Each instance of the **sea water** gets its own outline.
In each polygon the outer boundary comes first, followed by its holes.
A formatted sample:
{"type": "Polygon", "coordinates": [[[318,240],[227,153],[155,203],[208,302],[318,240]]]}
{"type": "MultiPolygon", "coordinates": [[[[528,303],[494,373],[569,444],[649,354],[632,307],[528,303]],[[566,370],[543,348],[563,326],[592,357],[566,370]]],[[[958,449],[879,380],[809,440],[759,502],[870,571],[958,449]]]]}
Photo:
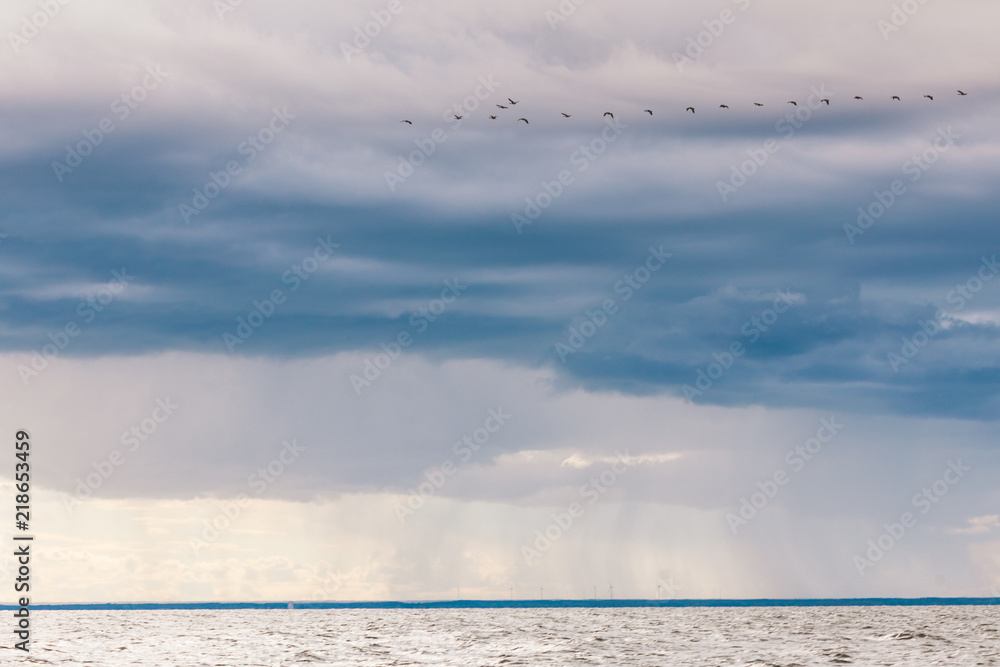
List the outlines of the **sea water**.
{"type": "Polygon", "coordinates": [[[202,666],[387,665],[509,666],[514,665],[692,666],[895,665],[1000,665],[1000,606],[889,607],[846,607],[523,609],[366,609],[33,611],[31,656],[12,648],[13,640],[0,649],[0,664],[98,665],[202,666]]]}

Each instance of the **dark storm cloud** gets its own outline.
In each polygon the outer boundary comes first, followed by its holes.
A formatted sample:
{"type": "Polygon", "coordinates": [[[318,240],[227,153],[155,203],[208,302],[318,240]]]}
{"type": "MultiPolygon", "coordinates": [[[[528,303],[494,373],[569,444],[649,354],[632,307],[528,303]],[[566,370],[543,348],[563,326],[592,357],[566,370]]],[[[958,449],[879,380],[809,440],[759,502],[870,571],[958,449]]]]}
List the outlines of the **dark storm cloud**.
{"type": "MultiPolygon", "coordinates": [[[[681,393],[736,341],[747,352],[693,400],[731,405],[753,403],[992,418],[998,392],[997,339],[1000,281],[988,282],[959,310],[947,297],[996,252],[996,82],[983,72],[968,72],[973,95],[959,99],[941,61],[891,86],[868,71],[856,82],[827,61],[807,80],[760,55],[761,80],[708,70],[751,35],[739,21],[692,67],[678,72],[670,53],[631,52],[622,31],[637,20],[628,10],[612,17],[613,30],[581,52],[578,32],[595,30],[591,9],[551,31],[540,8],[498,14],[482,33],[499,57],[450,57],[471,44],[455,33],[440,45],[439,74],[412,59],[424,39],[411,30],[428,16],[412,6],[353,63],[344,62],[338,39],[309,28],[301,49],[286,41],[289,16],[276,17],[274,41],[253,26],[269,19],[245,7],[225,20],[230,40],[213,52],[205,31],[182,53],[160,39],[114,75],[105,60],[89,75],[95,90],[33,97],[10,106],[4,134],[22,139],[0,162],[4,203],[0,347],[29,356],[76,315],[80,302],[124,266],[136,279],[73,343],[67,356],[188,350],[226,353],[223,336],[275,289],[291,290],[285,273],[306,259],[319,237],[341,246],[236,353],[288,357],[373,348],[408,328],[412,313],[436,297],[445,280],[461,279],[469,288],[418,340],[419,351],[436,358],[483,357],[554,366],[568,384],[641,393],[681,393]],[[110,113],[112,101],[141,81],[148,62],[161,62],[169,77],[69,173],[52,168],[110,113]],[[592,309],[611,297],[621,309],[563,364],[556,350],[592,309]],[[652,245],[674,255],[626,304],[615,285],[642,264],[652,245]],[[448,139],[392,192],[384,177],[439,127],[448,139]],[[520,235],[510,219],[568,169],[574,180],[520,235]],[[771,139],[780,148],[723,202],[717,187],[771,139]],[[908,189],[859,237],[844,232],[897,179],[908,189]],[[789,99],[806,100],[827,85],[835,104],[811,111],[800,127],[780,123],[789,99]],[[960,137],[911,183],[906,165],[948,127],[960,137]],[[900,368],[890,360],[942,308],[948,324],[900,368]],[[751,342],[744,328],[770,306],[778,290],[795,295],[795,303],[751,342]],[[283,108],[293,119],[251,162],[244,147],[283,108]],[[240,169],[197,216],[183,212],[233,160],[240,169]],[[478,106],[458,128],[444,120],[447,110],[474,98],[478,106]],[[524,101],[492,124],[486,113],[509,95],[524,101]],[[592,161],[578,151],[603,137],[616,136],[592,161]],[[607,136],[600,113],[615,109],[621,130],[607,136]],[[626,81],[607,76],[625,58],[637,69],[626,81]],[[530,34],[544,46],[533,56],[524,56],[530,34]],[[648,85],[659,76],[675,84],[668,92],[648,85]],[[521,113],[532,118],[530,127],[513,124],[521,113]],[[926,89],[938,94],[934,104],[920,97],[926,89]],[[557,111],[575,112],[564,124],[557,111]]],[[[873,30],[862,48],[884,62],[905,63],[873,30]]],[[[665,34],[647,25],[635,36],[639,46],[665,34]]],[[[28,72],[43,67],[27,49],[18,62],[28,72]]],[[[171,31],[188,20],[170,11],[160,18],[171,31]]],[[[696,33],[704,16],[690,10],[682,23],[696,33]]],[[[668,42],[682,48],[689,33],[671,27],[668,42]]],[[[793,48],[807,36],[797,30],[782,48],[793,48]]]]}

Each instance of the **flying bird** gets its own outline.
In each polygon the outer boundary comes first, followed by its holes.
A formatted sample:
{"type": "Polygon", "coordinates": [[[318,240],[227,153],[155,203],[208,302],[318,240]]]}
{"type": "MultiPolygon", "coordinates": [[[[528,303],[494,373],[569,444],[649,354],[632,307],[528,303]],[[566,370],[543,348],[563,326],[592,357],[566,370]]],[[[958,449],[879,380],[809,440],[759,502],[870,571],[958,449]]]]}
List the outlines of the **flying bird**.
{"type": "Polygon", "coordinates": [[[512,105],[516,105],[519,101],[515,101],[510,98],[508,98],[509,103],[512,105]]]}
{"type": "Polygon", "coordinates": [[[491,115],[488,117],[492,120],[498,119],[497,118],[497,116],[493,115],[491,115]]]}
{"type": "Polygon", "coordinates": [[[519,117],[518,122],[521,121],[526,122],[524,123],[529,124],[529,121],[525,118],[520,118],[519,117]]]}
{"type": "Polygon", "coordinates": [[[899,96],[892,96],[892,100],[899,101],[901,101],[899,96]]]}
{"type": "Polygon", "coordinates": [[[610,116],[613,120],[614,116],[612,112],[606,112],[602,115],[605,117],[606,117],[610,116]]]}
{"type": "Polygon", "coordinates": [[[571,116],[570,114],[562,113],[560,114],[565,118],[570,118],[571,116]]]}
{"type": "Polygon", "coordinates": [[[934,97],[931,95],[924,95],[924,97],[932,101],[934,100],[934,97]]]}
{"type": "Polygon", "coordinates": [[[724,104],[723,104],[718,108],[729,109],[729,106],[724,104]]]}
{"type": "Polygon", "coordinates": [[[501,105],[497,104],[497,108],[502,109],[508,109],[508,107],[506,106],[501,105]]]}
{"type": "Polygon", "coordinates": [[[405,120],[405,119],[400,121],[401,123],[405,123],[410,125],[414,124],[409,120],[405,120]]]}
{"type": "Polygon", "coordinates": [[[645,109],[644,112],[645,112],[652,116],[653,114],[652,110],[648,109],[645,109]]]}
{"type": "Polygon", "coordinates": [[[967,93],[964,92],[960,90],[958,90],[958,94],[961,96],[967,96],[967,93]]]}
{"type": "Polygon", "coordinates": [[[824,103],[828,106],[830,105],[830,100],[827,98],[825,98],[820,101],[824,103]]]}
{"type": "Polygon", "coordinates": [[[688,107],[687,106],[686,111],[690,111],[693,114],[695,114],[695,108],[693,107],[688,107]]]}
{"type": "Polygon", "coordinates": [[[792,105],[797,106],[797,102],[793,101],[790,101],[787,103],[792,105]]]}
{"type": "Polygon", "coordinates": [[[863,97],[859,96],[855,96],[854,99],[857,100],[863,100],[863,97]]]}
{"type": "Polygon", "coordinates": [[[456,120],[460,120],[464,117],[460,115],[454,115],[454,117],[456,120]]]}
{"type": "Polygon", "coordinates": [[[762,107],[765,106],[761,103],[756,103],[755,101],[754,106],[758,107],[762,107]]]}

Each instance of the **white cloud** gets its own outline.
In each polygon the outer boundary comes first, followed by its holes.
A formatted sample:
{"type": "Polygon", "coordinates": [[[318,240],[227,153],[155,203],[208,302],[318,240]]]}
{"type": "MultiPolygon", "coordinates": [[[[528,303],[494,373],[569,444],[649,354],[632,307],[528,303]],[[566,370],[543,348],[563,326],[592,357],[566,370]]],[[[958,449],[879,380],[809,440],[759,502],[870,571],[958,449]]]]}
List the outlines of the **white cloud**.
{"type": "MultiPolygon", "coordinates": [[[[569,597],[610,577],[621,594],[652,596],[663,572],[679,578],[687,595],[787,595],[906,594],[923,572],[960,557],[960,542],[941,548],[934,529],[982,508],[996,464],[976,444],[993,438],[988,425],[952,421],[840,416],[845,428],[740,535],[733,536],[724,516],[778,469],[790,470],[784,454],[814,435],[822,415],[806,411],[692,406],[674,398],[556,390],[552,373],[476,360],[435,363],[411,354],[399,359],[363,398],[355,396],[346,378],[362,364],[363,353],[289,361],[173,353],[146,357],[59,359],[27,390],[12,371],[20,355],[6,356],[0,398],[14,426],[30,429],[35,446],[40,543],[53,551],[41,561],[39,581],[60,582],[41,589],[46,600],[304,599],[325,585],[335,599],[449,597],[460,586],[465,597],[504,597],[512,584],[521,595],[538,586],[569,597]],[[976,473],[906,543],[864,580],[857,579],[850,555],[957,452],[974,462],[976,473]],[[534,566],[526,565],[519,550],[581,494],[580,488],[614,462],[619,450],[634,464],[534,566]],[[157,398],[168,396],[180,406],[96,491],[68,509],[75,485],[120,447],[118,434],[149,416],[157,398]],[[512,416],[472,460],[460,461],[452,444],[479,428],[493,407],[512,416]],[[403,524],[395,511],[427,476],[451,460],[458,471],[403,524]],[[282,440],[294,438],[307,449],[258,494],[247,478],[280,456],[282,440]],[[194,553],[189,543],[242,492],[251,502],[216,540],[194,553]]],[[[947,590],[972,592],[987,570],[971,568],[947,590]]]]}

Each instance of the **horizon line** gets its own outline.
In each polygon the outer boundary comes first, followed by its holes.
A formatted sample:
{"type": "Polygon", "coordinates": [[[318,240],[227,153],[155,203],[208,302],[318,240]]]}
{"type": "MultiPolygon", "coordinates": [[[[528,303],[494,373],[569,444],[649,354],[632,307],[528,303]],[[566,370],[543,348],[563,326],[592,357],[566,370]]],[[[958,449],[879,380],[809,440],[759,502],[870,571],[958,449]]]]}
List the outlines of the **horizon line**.
{"type": "MultiPolygon", "coordinates": [[[[302,601],[296,600],[261,602],[162,602],[56,603],[32,604],[29,608],[35,611],[58,610],[235,610],[243,609],[258,610],[283,609],[291,610],[308,609],[452,609],[543,608],[662,607],[793,607],[838,606],[1000,606],[1000,597],[924,597],[912,598],[890,597],[870,597],[866,598],[772,598],[694,599],[504,599],[416,601],[302,601]]],[[[18,610],[18,605],[0,605],[0,610],[18,610]]]]}

